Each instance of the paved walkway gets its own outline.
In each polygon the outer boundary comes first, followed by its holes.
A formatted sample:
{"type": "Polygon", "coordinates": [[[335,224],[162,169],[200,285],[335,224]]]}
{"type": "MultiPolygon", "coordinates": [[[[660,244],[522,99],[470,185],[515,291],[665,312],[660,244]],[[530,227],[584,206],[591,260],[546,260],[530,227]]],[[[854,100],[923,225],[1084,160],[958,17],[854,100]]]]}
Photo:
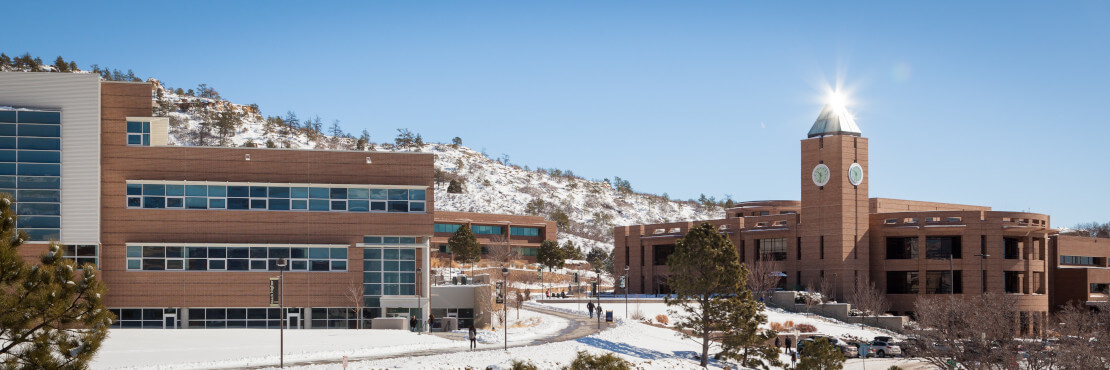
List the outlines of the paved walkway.
{"type": "MultiPolygon", "coordinates": [[[[567,319],[569,324],[566,328],[553,335],[537,339],[524,343],[508,344],[510,348],[520,347],[578,339],[599,332],[597,318],[591,318],[538,307],[523,306],[522,309],[567,319]]],[[[356,357],[347,358],[349,362],[409,357],[426,356],[470,351],[468,346],[459,345],[459,347],[441,348],[383,355],[356,357]]],[[[316,361],[286,362],[287,366],[301,366],[342,363],[342,360],[320,360],[316,361]]],[[[465,333],[431,333],[435,335],[444,338],[458,341],[465,344],[465,333]]],[[[252,366],[247,369],[258,369],[276,367],[277,363],[263,366],[252,366]]],[[[504,346],[491,348],[479,349],[473,351],[488,351],[503,350],[504,346]]],[[[602,322],[599,330],[604,330],[609,328],[613,325],[602,322]]]]}

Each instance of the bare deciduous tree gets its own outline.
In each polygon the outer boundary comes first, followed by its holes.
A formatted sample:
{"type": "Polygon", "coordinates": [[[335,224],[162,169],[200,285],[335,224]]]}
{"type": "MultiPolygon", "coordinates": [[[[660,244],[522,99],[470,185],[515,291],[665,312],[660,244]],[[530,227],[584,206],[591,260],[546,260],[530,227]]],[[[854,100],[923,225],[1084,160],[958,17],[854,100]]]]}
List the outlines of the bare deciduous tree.
{"type": "Polygon", "coordinates": [[[928,296],[917,301],[914,306],[918,328],[913,331],[916,337],[914,345],[921,351],[919,357],[937,367],[948,368],[951,361],[968,370],[1009,368],[1021,361],[1018,355],[1019,345],[1024,342],[1016,339],[1018,333],[1016,301],[1013,297],[1003,294],[987,293],[981,297],[928,296]]]}
{"type": "Polygon", "coordinates": [[[816,288],[818,293],[820,293],[823,302],[830,302],[835,300],[835,289],[834,282],[826,277],[821,277],[816,288]]]}
{"type": "Polygon", "coordinates": [[[362,314],[364,302],[364,286],[362,280],[355,278],[351,278],[348,283],[345,290],[344,295],[352,305],[354,310],[354,314],[358,319],[356,325],[356,329],[363,329],[363,319],[362,314]]]}
{"type": "Polygon", "coordinates": [[[778,287],[782,279],[783,274],[779,265],[777,262],[764,259],[746,263],[750,273],[747,283],[748,288],[754,293],[763,301],[771,289],[778,287]]]}
{"type": "MultiPolygon", "coordinates": [[[[1110,329],[1110,305],[1103,303],[1094,307],[1090,307],[1072,302],[1064,307],[1054,315],[1051,328],[1060,335],[1059,343],[1052,353],[1057,359],[1056,368],[1073,369],[1083,369],[1110,368],[1110,329]]],[[[1031,356],[1030,362],[1035,361],[1031,356]]]]}
{"type": "Polygon", "coordinates": [[[885,294],[878,289],[873,281],[865,279],[858,279],[853,289],[848,298],[850,303],[866,315],[871,316],[876,316],[888,311],[891,305],[885,294]]]}
{"type": "Polygon", "coordinates": [[[500,234],[498,235],[494,235],[490,238],[491,242],[486,245],[489,259],[491,261],[506,264],[510,263],[516,257],[517,253],[511,248],[509,236],[500,234]]]}

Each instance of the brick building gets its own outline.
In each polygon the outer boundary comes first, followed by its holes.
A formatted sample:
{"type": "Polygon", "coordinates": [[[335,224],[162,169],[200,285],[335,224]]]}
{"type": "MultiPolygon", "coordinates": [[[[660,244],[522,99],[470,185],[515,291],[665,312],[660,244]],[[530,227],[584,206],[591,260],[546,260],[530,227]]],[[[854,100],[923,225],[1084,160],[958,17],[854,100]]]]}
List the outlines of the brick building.
{"type": "Polygon", "coordinates": [[[529,216],[438,211],[434,215],[434,232],[431,238],[432,258],[450,259],[448,241],[461,225],[468,225],[482,246],[482,260],[505,258],[535,263],[540,244],[545,240],[557,240],[556,223],[541,216],[529,216]]]}
{"type": "MultiPolygon", "coordinates": [[[[779,287],[798,290],[818,286],[823,281],[832,286],[833,295],[842,301],[860,279],[872,280],[888,296],[894,313],[912,314],[914,300],[931,294],[977,295],[987,291],[1013,294],[1021,311],[1019,319],[1026,331],[1043,329],[1053,289],[1061,289],[1060,299],[1087,299],[1087,281],[1103,293],[1110,277],[1103,274],[1110,248],[1089,240],[1081,242],[1064,237],[1056,238],[1047,215],[1033,213],[992,211],[990,207],[869,197],[868,186],[868,143],[849,114],[841,108],[826,106],[801,144],[801,200],[759,201],[741,203],[727,210],[725,219],[707,221],[732,240],[743,262],[770,261],[776,273],[783,278],[779,287]],[[1083,268],[1072,266],[1055,270],[1057,255],[1053,248],[1073,255],[1098,257],[1076,260],[1083,268]]],[[[614,227],[615,266],[628,265],[630,293],[668,293],[666,259],[674,248],[674,242],[701,221],[614,227]]]]}
{"type": "Polygon", "coordinates": [[[295,328],[347,328],[376,317],[428,315],[429,241],[433,233],[433,154],[407,153],[166,146],[168,120],[152,116],[152,86],[148,83],[107,82],[92,74],[34,73],[0,73],[0,192],[15,194],[20,228],[28,231],[32,241],[20,250],[29,260],[44,252],[50,239],[64,245],[68,257],[97,264],[109,291],[104,301],[119,317],[116,327],[278,327],[282,319],[295,328]],[[270,279],[278,276],[278,260],[284,260],[284,313],[271,304],[270,279]]]}

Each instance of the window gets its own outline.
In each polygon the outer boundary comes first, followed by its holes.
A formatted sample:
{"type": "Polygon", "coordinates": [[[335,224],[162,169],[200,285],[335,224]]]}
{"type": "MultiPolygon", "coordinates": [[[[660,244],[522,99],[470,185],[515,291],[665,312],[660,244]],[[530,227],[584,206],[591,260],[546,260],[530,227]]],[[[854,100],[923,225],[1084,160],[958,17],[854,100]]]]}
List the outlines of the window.
{"type": "Polygon", "coordinates": [[[150,146],[150,122],[145,122],[129,121],[126,123],[127,139],[127,146],[150,146]]]}
{"type": "Polygon", "coordinates": [[[503,227],[499,226],[474,225],[472,227],[474,234],[498,235],[502,234],[502,228],[503,227]]]}
{"type": "Polygon", "coordinates": [[[961,253],[961,237],[957,236],[947,236],[943,237],[926,237],[926,258],[931,259],[950,259],[948,258],[958,259],[962,258],[961,253]]]}
{"type": "Polygon", "coordinates": [[[436,223],[434,226],[434,232],[439,233],[454,233],[463,225],[453,224],[442,224],[436,223]]]}
{"type": "Polygon", "coordinates": [[[886,259],[916,259],[918,256],[918,237],[888,237],[886,247],[886,259]]]}
{"type": "Polygon", "coordinates": [[[801,260],[801,255],[802,255],[801,251],[802,239],[801,237],[797,237],[796,242],[796,260],[801,260]]]}
{"type": "Polygon", "coordinates": [[[825,258],[825,248],[824,237],[822,234],[819,239],[819,251],[820,257],[819,255],[820,260],[825,258]]]}
{"type": "Polygon", "coordinates": [[[785,238],[773,238],[771,239],[758,239],[758,249],[757,254],[761,260],[780,261],[786,260],[786,251],[785,238]]]}
{"type": "Polygon", "coordinates": [[[87,263],[98,265],[98,245],[66,245],[62,247],[64,259],[74,260],[78,268],[87,263]]]}
{"type": "MultiPolygon", "coordinates": [[[[519,249],[521,256],[538,256],[538,248],[530,247],[521,247],[519,249]]],[[[627,255],[626,258],[627,260],[627,255]]]]}
{"type": "Polygon", "coordinates": [[[218,209],[222,210],[352,212],[392,212],[425,213],[426,189],[378,189],[354,186],[338,187],[310,186],[270,186],[265,183],[248,183],[244,185],[228,185],[222,183],[128,180],[126,204],[128,208],[167,209],[218,209]]]}
{"type": "Polygon", "coordinates": [[[675,248],[675,244],[669,244],[665,245],[656,245],[652,247],[653,253],[653,264],[657,266],[666,265],[668,259],[670,255],[674,253],[675,248]]]}
{"type": "Polygon", "coordinates": [[[926,294],[962,294],[962,271],[956,271],[943,270],[939,271],[927,271],[926,280],[926,294]]]}
{"type": "Polygon", "coordinates": [[[1004,259],[1020,259],[1021,241],[1017,238],[1003,238],[1004,244],[1004,259]]]}
{"type": "Polygon", "coordinates": [[[1005,293],[1022,293],[1022,281],[1024,277],[1024,273],[1019,271],[1004,271],[1004,289],[1005,293]]]}
{"type": "Polygon", "coordinates": [[[416,295],[416,248],[364,248],[363,253],[363,269],[364,297],[375,297],[395,295],[416,295]]]}
{"type": "Polygon", "coordinates": [[[1089,292],[1091,293],[1110,294],[1110,284],[1102,283],[1089,283],[1089,292]]]}
{"type": "Polygon", "coordinates": [[[917,294],[919,288],[918,271],[887,271],[887,294],[917,294]]]}
{"type": "Polygon", "coordinates": [[[510,234],[517,236],[531,236],[533,237],[540,236],[540,229],[535,227],[510,227],[510,234]]]}
{"type": "Polygon", "coordinates": [[[16,223],[17,228],[25,230],[32,241],[60,240],[60,112],[6,109],[0,109],[0,192],[11,194],[16,203],[16,211],[20,216],[16,223]]]}
{"type": "Polygon", "coordinates": [[[288,262],[286,271],[340,272],[347,271],[347,247],[273,246],[232,245],[224,246],[197,245],[186,245],[176,246],[157,246],[127,245],[126,250],[127,271],[136,271],[279,271],[277,264],[278,259],[285,258],[288,262]]]}

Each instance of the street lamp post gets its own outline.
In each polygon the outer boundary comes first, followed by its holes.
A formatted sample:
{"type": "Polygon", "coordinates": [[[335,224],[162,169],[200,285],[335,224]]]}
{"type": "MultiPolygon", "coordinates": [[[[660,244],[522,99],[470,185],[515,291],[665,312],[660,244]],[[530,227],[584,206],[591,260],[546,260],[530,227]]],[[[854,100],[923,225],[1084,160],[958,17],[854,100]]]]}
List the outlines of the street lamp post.
{"type": "Polygon", "coordinates": [[[595,267],[595,285],[594,292],[596,299],[597,303],[595,307],[599,308],[598,309],[597,322],[597,328],[600,332],[601,323],[601,319],[600,300],[600,268],[595,267]]]}
{"type": "Polygon", "coordinates": [[[991,255],[984,253],[976,254],[974,255],[980,258],[980,264],[981,286],[981,299],[985,293],[986,287],[986,279],[984,273],[984,259],[991,255]]]}
{"type": "Polygon", "coordinates": [[[503,321],[504,343],[504,348],[507,352],[507,322],[508,318],[507,313],[507,302],[508,294],[507,279],[508,269],[502,265],[501,271],[503,276],[502,288],[502,292],[503,298],[502,297],[503,313],[503,321]]]}
{"type": "Polygon", "coordinates": [[[279,327],[280,337],[279,352],[280,350],[279,361],[279,365],[282,369],[284,366],[284,330],[286,319],[286,314],[284,308],[284,283],[283,274],[284,270],[287,265],[287,262],[285,258],[279,258],[276,262],[276,266],[279,267],[279,309],[281,320],[279,327]]]}
{"type": "MultiPolygon", "coordinates": [[[[417,295],[418,302],[419,318],[423,317],[423,304],[422,299],[423,287],[421,284],[421,278],[422,268],[417,267],[416,272],[416,280],[417,286],[420,291],[417,295]]],[[[418,335],[422,335],[422,330],[417,329],[418,335]]],[[[429,321],[429,332],[431,331],[431,327],[432,323],[429,321]]],[[[418,323],[424,320],[417,320],[418,324],[416,325],[421,325],[418,323]]]]}
{"type": "Polygon", "coordinates": [[[630,266],[626,265],[624,271],[625,271],[624,278],[622,282],[624,286],[623,287],[625,295],[625,300],[626,306],[625,315],[628,320],[628,295],[629,283],[627,277],[628,277],[629,267],[630,266]]]}

